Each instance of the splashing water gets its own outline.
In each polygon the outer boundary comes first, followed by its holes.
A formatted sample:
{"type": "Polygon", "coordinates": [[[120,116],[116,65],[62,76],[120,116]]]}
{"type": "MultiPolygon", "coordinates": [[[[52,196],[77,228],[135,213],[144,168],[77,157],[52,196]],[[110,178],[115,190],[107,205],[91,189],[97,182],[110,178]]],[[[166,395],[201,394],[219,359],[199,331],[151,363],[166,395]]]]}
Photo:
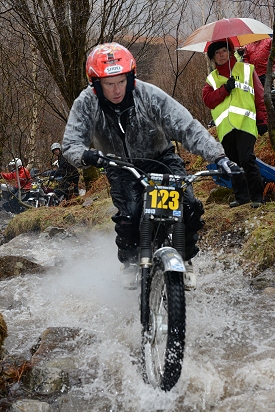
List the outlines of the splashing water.
{"type": "MultiPolygon", "coordinates": [[[[140,333],[138,291],[122,290],[119,280],[120,265],[117,259],[113,235],[94,235],[91,239],[79,243],[59,241],[59,247],[63,248],[66,261],[42,275],[29,275],[14,278],[1,282],[1,298],[0,311],[4,316],[8,326],[9,335],[4,345],[10,353],[29,354],[29,350],[46,327],[74,327],[81,328],[78,344],[78,368],[81,372],[81,386],[71,388],[70,395],[73,411],[139,412],[230,411],[274,411],[275,365],[274,296],[253,293],[233,258],[215,258],[212,253],[202,253],[194,259],[194,268],[198,275],[198,286],[196,291],[186,293],[187,316],[186,344],[181,378],[176,386],[167,394],[144,383],[138,369],[138,360],[140,348],[140,333]],[[97,339],[92,345],[88,338],[92,333],[97,339]]],[[[41,241],[36,247],[46,254],[45,241],[41,241]]],[[[52,254],[52,247],[47,252],[52,254]]]]}

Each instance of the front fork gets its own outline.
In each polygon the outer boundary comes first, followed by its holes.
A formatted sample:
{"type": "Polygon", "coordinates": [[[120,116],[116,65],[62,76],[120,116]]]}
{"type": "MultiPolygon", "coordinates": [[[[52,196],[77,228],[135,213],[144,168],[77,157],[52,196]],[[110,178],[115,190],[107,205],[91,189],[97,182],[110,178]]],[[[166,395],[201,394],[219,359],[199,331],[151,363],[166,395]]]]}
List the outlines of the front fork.
{"type": "MultiPolygon", "coordinates": [[[[153,256],[152,245],[153,222],[148,215],[144,215],[141,221],[140,228],[140,256],[141,278],[140,315],[140,320],[144,331],[146,331],[148,327],[150,315],[149,299],[151,287],[151,278],[150,274],[152,267],[152,260],[153,256]]],[[[179,220],[173,224],[173,248],[178,252],[180,260],[185,261],[185,226],[183,220],[179,220]]]]}
{"type": "Polygon", "coordinates": [[[149,306],[150,284],[151,282],[150,273],[152,266],[152,241],[153,223],[150,219],[148,215],[144,215],[140,225],[140,256],[141,278],[141,285],[140,308],[140,320],[144,331],[146,330],[149,322],[149,306]]]}

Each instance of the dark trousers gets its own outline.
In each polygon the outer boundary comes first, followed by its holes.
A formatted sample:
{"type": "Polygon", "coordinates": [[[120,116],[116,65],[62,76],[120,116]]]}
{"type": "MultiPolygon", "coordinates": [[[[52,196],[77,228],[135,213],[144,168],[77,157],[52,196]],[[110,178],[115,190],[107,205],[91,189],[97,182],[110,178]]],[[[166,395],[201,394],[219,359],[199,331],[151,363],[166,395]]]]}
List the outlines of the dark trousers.
{"type": "Polygon", "coordinates": [[[244,169],[244,174],[237,175],[232,177],[232,187],[237,201],[243,203],[251,201],[260,202],[263,200],[263,183],[259,168],[256,162],[256,158],[254,154],[254,146],[257,139],[252,135],[243,131],[234,129],[224,137],[222,142],[226,155],[234,162],[244,169]]]}
{"type": "MultiPolygon", "coordinates": [[[[116,243],[119,249],[118,257],[120,261],[124,262],[131,253],[119,253],[123,251],[135,252],[139,245],[139,227],[142,209],[142,197],[144,188],[136,178],[129,171],[117,168],[109,168],[107,171],[107,176],[110,183],[112,200],[118,211],[116,215],[111,218],[116,223],[115,228],[117,234],[116,239],[116,243]]],[[[185,253],[185,259],[188,260],[195,256],[199,250],[196,244],[198,238],[197,231],[202,228],[204,223],[200,218],[204,211],[202,204],[199,200],[195,198],[192,187],[190,185],[184,193],[184,212],[186,248],[185,253]]],[[[179,156],[174,153],[174,148],[170,148],[159,160],[162,164],[152,162],[152,161],[139,166],[144,172],[186,174],[183,161],[179,156]]]]}
{"type": "MultiPolygon", "coordinates": [[[[18,214],[25,210],[24,206],[19,203],[19,192],[17,187],[11,186],[10,186],[8,191],[7,192],[7,199],[4,200],[6,200],[3,204],[3,209],[9,212],[18,214]]],[[[27,190],[21,189],[21,201],[24,201],[23,202],[27,200],[29,196],[29,190],[27,190]]]]}
{"type": "Polygon", "coordinates": [[[61,197],[63,195],[66,200],[71,200],[69,199],[73,196],[71,195],[79,196],[79,192],[78,185],[79,177],[77,176],[78,177],[69,178],[62,180],[60,185],[56,191],[57,196],[61,197]],[[58,194],[57,192],[58,190],[58,194]]]}

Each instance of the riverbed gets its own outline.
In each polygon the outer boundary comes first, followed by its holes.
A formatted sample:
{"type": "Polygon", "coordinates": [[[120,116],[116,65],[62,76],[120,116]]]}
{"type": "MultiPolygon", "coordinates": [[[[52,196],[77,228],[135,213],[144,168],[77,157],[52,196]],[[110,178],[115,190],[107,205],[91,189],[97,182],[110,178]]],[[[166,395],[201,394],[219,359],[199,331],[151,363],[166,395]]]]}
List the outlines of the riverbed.
{"type": "Polygon", "coordinates": [[[0,311],[7,321],[9,335],[5,342],[5,348],[9,353],[29,355],[29,351],[44,330],[49,327],[79,327],[83,333],[78,341],[80,378],[81,384],[70,389],[66,407],[60,406],[59,411],[130,412],[241,411],[258,412],[275,410],[275,334],[274,330],[275,312],[274,295],[253,290],[239,267],[237,256],[226,255],[222,250],[218,257],[209,251],[198,254],[193,261],[195,270],[198,274],[198,286],[196,291],[186,293],[187,319],[186,344],[181,379],[168,394],[153,388],[143,382],[139,369],[140,335],[138,291],[122,290],[120,283],[120,265],[117,260],[113,234],[93,234],[80,242],[76,239],[45,239],[38,236],[31,249],[38,256],[40,252],[45,260],[55,262],[45,273],[20,276],[2,281],[0,311]],[[88,337],[94,334],[98,339],[91,346],[88,337]],[[54,250],[62,252],[57,258],[54,250]]]}

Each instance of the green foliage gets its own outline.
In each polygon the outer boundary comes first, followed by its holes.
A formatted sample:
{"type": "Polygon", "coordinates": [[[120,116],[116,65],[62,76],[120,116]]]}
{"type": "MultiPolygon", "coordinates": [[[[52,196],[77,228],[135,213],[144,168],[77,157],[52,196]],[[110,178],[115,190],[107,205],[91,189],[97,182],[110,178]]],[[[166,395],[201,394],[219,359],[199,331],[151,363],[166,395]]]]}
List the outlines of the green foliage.
{"type": "Polygon", "coordinates": [[[275,210],[274,203],[272,202],[265,206],[263,211],[255,216],[246,223],[246,231],[247,229],[246,241],[243,247],[242,256],[254,263],[260,272],[274,265],[275,261],[274,251],[275,249],[275,210]]]}
{"type": "Polygon", "coordinates": [[[204,228],[201,232],[201,243],[203,247],[210,247],[218,251],[222,249],[229,254],[232,250],[238,257],[245,268],[245,272],[248,272],[250,276],[256,276],[262,271],[275,265],[275,257],[274,253],[275,247],[275,202],[269,202],[258,209],[252,209],[248,203],[237,208],[230,209],[227,205],[222,204],[208,203],[205,207],[205,212],[204,219],[206,223],[204,228]]]}

